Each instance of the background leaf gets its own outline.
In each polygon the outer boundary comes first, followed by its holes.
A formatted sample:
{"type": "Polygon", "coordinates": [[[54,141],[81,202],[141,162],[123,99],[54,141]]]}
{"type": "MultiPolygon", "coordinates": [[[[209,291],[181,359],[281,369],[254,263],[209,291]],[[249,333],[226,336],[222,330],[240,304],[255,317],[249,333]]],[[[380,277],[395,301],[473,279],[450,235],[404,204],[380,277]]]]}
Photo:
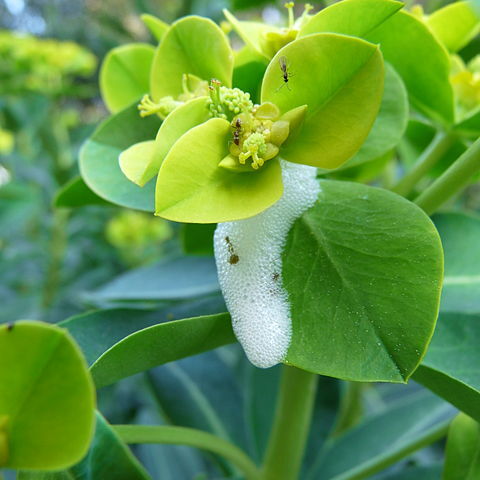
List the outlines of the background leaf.
{"type": "Polygon", "coordinates": [[[153,211],[154,201],[154,182],[150,183],[141,188],[131,182],[125,177],[120,168],[118,158],[121,152],[132,145],[139,142],[154,139],[160,124],[159,119],[152,116],[145,118],[140,118],[136,104],[134,104],[105,120],[85,143],[82,148],[79,161],[81,174],[88,187],[99,196],[110,202],[126,207],[140,210],[153,211]]]}
{"type": "Polygon", "coordinates": [[[441,313],[439,318],[434,336],[426,356],[417,370],[414,374],[413,378],[463,411],[474,418],[480,421],[480,353],[478,347],[478,340],[480,333],[480,315],[468,315],[460,313],[441,313]]]}

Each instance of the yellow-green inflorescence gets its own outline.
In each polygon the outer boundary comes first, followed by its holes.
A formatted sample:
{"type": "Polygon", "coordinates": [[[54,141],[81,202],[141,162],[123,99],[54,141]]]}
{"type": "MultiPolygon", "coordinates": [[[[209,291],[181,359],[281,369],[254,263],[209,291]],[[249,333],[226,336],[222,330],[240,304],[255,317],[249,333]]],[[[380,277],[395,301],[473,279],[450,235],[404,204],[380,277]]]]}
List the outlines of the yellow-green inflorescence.
{"type": "Polygon", "coordinates": [[[304,11],[301,16],[295,19],[293,10],[295,5],[294,2],[288,2],[284,4],[288,11],[288,27],[278,30],[266,31],[260,38],[262,49],[271,56],[274,56],[276,52],[289,43],[295,40],[298,34],[300,28],[310,17],[309,13],[314,7],[308,3],[304,5],[304,11]]]}
{"type": "Polygon", "coordinates": [[[138,106],[141,117],[144,117],[156,114],[163,120],[174,110],[189,100],[202,96],[208,95],[209,87],[208,82],[192,74],[184,74],[182,78],[182,88],[183,92],[175,98],[171,95],[163,97],[156,102],[152,100],[148,94],[143,97],[138,106]]]}
{"type": "Polygon", "coordinates": [[[212,80],[210,88],[210,109],[212,116],[222,118],[231,122],[231,138],[229,142],[229,154],[219,163],[220,167],[239,172],[249,172],[260,169],[265,163],[278,155],[280,147],[289,136],[291,119],[295,121],[304,116],[304,109],[299,109],[296,114],[281,116],[280,111],[275,104],[268,102],[255,106],[250,99],[250,95],[237,88],[230,89],[219,85],[218,81],[212,80]]]}

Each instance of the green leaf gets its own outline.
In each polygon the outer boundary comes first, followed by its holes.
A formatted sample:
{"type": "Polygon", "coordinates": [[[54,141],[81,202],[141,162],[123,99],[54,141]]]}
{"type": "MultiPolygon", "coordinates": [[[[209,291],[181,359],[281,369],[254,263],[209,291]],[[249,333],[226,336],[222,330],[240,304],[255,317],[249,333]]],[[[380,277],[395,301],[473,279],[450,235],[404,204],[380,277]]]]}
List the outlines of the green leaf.
{"type": "Polygon", "coordinates": [[[480,252],[478,246],[478,241],[480,237],[480,218],[471,214],[452,212],[435,215],[434,221],[441,237],[445,255],[445,274],[442,293],[441,310],[447,312],[480,313],[480,252]]]}
{"type": "Polygon", "coordinates": [[[125,176],[131,181],[141,187],[142,187],[155,176],[158,171],[156,167],[155,144],[155,140],[148,140],[134,144],[125,150],[120,154],[119,159],[120,168],[125,176]]]}
{"type": "Polygon", "coordinates": [[[478,137],[480,134],[480,109],[477,109],[464,118],[453,128],[461,134],[471,137],[478,137]]]}
{"type": "Polygon", "coordinates": [[[447,52],[439,43],[423,22],[405,11],[400,11],[366,36],[368,40],[381,45],[381,49],[386,61],[390,62],[403,79],[407,88],[412,104],[422,112],[436,120],[449,125],[453,123],[454,117],[454,104],[452,87],[449,80],[450,70],[450,62],[447,52]]]}
{"type": "Polygon", "coordinates": [[[283,257],[283,280],[290,299],[293,332],[286,363],[317,373],[349,380],[406,382],[420,361],[432,336],[437,316],[443,270],[443,260],[440,240],[433,224],[423,211],[403,198],[384,190],[353,183],[321,180],[321,190],[317,203],[298,220],[290,232],[283,257]]]}
{"type": "Polygon", "coordinates": [[[383,80],[384,74],[382,57],[377,47],[359,39],[333,34],[316,34],[304,37],[289,44],[278,52],[267,69],[262,87],[262,102],[269,101],[276,104],[283,113],[303,105],[308,105],[304,124],[297,134],[289,137],[281,149],[280,156],[289,161],[330,169],[340,166],[357,152],[366,138],[378,113],[383,93],[383,80]],[[291,77],[285,86],[279,63],[280,57],[286,57],[291,77]]]}
{"type": "Polygon", "coordinates": [[[276,159],[268,161],[264,167],[250,173],[235,173],[217,166],[228,153],[228,139],[230,132],[230,123],[222,119],[215,118],[190,130],[179,139],[171,149],[163,163],[157,180],[156,195],[156,215],[179,222],[200,223],[212,223],[236,220],[249,217],[261,212],[273,204],[281,197],[283,190],[280,165],[276,159]]]}
{"type": "Polygon", "coordinates": [[[137,331],[150,326],[177,319],[187,318],[197,315],[207,315],[225,311],[224,301],[216,295],[205,299],[179,303],[152,310],[141,310],[130,308],[117,308],[93,311],[85,314],[77,315],[63,321],[60,325],[69,331],[81,348],[89,365],[93,364],[104,352],[124,338],[137,331]]]}
{"type": "Polygon", "coordinates": [[[378,159],[394,148],[400,141],[404,134],[407,126],[409,113],[407,93],[400,77],[390,65],[386,63],[384,91],[379,113],[371,130],[365,142],[356,155],[341,166],[339,170],[354,167],[378,159]]]}
{"type": "Polygon", "coordinates": [[[188,16],[174,22],[163,38],[154,56],[150,81],[151,93],[155,100],[168,96],[178,97],[182,92],[182,79],[184,74],[192,74],[208,82],[213,78],[220,80],[223,85],[231,86],[233,66],[233,54],[227,39],[225,35],[219,27],[209,19],[195,16],[188,16]]]}
{"type": "Polygon", "coordinates": [[[96,419],[95,435],[89,450],[86,456],[80,463],[65,471],[59,472],[33,472],[23,471],[18,474],[18,480],[136,480],[148,480],[150,477],[139,462],[132,454],[128,447],[124,444],[114,430],[110,427],[101,414],[97,412],[96,419]]]}
{"type": "Polygon", "coordinates": [[[480,371],[478,367],[480,363],[480,352],[478,348],[478,339],[480,335],[480,316],[457,313],[441,313],[433,339],[426,356],[413,376],[415,380],[442,397],[475,419],[480,420],[480,371]]]}
{"type": "Polygon", "coordinates": [[[265,57],[247,45],[235,53],[235,63],[233,73],[233,86],[238,88],[245,92],[249,92],[252,100],[255,104],[260,102],[260,93],[261,85],[264,74],[269,62],[265,57]]]}
{"type": "Polygon", "coordinates": [[[9,468],[46,469],[58,469],[66,467],[80,460],[86,452],[93,433],[95,394],[92,381],[80,351],[66,331],[58,327],[40,322],[22,321],[0,327],[0,466],[9,468]]]}
{"type": "Polygon", "coordinates": [[[91,299],[97,301],[121,300],[126,301],[151,300],[181,300],[209,295],[219,291],[219,287],[214,259],[209,258],[190,256],[183,256],[179,257],[167,257],[154,264],[131,270],[117,277],[88,296],[91,299]]]}
{"type": "Polygon", "coordinates": [[[105,352],[90,368],[97,388],[108,385],[128,376],[147,370],[156,366],[216,348],[236,341],[231,325],[229,314],[225,313],[216,315],[197,317],[169,322],[147,328],[139,331],[127,337],[105,352]]]}
{"type": "MultiPolygon", "coordinates": [[[[450,419],[455,411],[452,407],[428,392],[421,391],[397,402],[381,413],[367,418],[360,424],[342,436],[327,443],[307,480],[320,479],[342,480],[372,478],[373,474],[378,472],[424,446],[434,442],[444,436],[450,419]]],[[[424,477],[413,477],[417,480],[424,477]]]]}
{"type": "Polygon", "coordinates": [[[107,55],[101,67],[100,74],[100,88],[103,99],[108,109],[113,113],[120,111],[145,94],[149,92],[149,84],[150,72],[155,50],[153,46],[146,44],[136,43],[126,45],[112,49],[107,55]]]}
{"type": "Polygon", "coordinates": [[[165,34],[169,30],[169,25],[158,18],[150,14],[142,14],[140,17],[149,30],[156,39],[160,42],[165,34]]]}
{"type": "Polygon", "coordinates": [[[452,421],[448,435],[445,456],[445,465],[442,478],[444,480],[475,480],[480,478],[480,426],[478,422],[461,413],[452,421]]]}
{"type": "Polygon", "coordinates": [[[445,6],[437,10],[427,17],[426,22],[437,38],[450,52],[455,53],[468,44],[477,34],[480,30],[480,19],[470,3],[466,1],[460,1],[445,6]]]}
{"type": "Polygon", "coordinates": [[[224,8],[223,12],[227,20],[231,25],[235,31],[245,44],[247,47],[256,52],[268,62],[269,57],[262,51],[263,37],[267,32],[278,32],[281,30],[276,27],[261,22],[247,21],[240,21],[230,12],[224,8]]]}
{"type": "Polygon", "coordinates": [[[207,121],[211,118],[208,108],[208,101],[207,97],[200,97],[189,101],[175,109],[163,122],[157,134],[155,145],[155,149],[152,161],[147,168],[148,172],[147,179],[153,178],[153,176],[157,175],[162,164],[168,153],[178,139],[192,128],[207,121]]]}
{"type": "Polygon", "coordinates": [[[339,2],[329,6],[311,17],[311,18],[299,31],[298,38],[315,33],[324,32],[331,32],[344,34],[359,37],[364,37],[374,29],[380,25],[402,8],[403,3],[390,0],[349,0],[339,2]]]}
{"type": "Polygon", "coordinates": [[[432,465],[434,466],[414,467],[408,467],[397,473],[383,475],[375,478],[377,480],[441,480],[441,473],[442,469],[440,465],[432,465]]]}
{"type": "Polygon", "coordinates": [[[152,116],[145,118],[139,116],[136,103],[105,120],[84,144],[80,152],[80,172],[87,186],[100,197],[112,203],[130,208],[152,212],[154,204],[154,195],[153,191],[155,187],[153,182],[141,188],[129,181],[122,172],[120,168],[118,158],[121,152],[136,143],[154,138],[160,125],[159,119],[152,116]]]}
{"type": "Polygon", "coordinates": [[[57,192],[54,199],[54,206],[57,207],[74,208],[89,205],[110,205],[105,200],[98,196],[91,190],[88,187],[80,176],[76,176],[60,188],[57,192]]]}
{"type": "Polygon", "coordinates": [[[214,255],[213,246],[213,237],[216,226],[216,224],[182,224],[180,233],[182,246],[184,253],[192,255],[214,255]]]}

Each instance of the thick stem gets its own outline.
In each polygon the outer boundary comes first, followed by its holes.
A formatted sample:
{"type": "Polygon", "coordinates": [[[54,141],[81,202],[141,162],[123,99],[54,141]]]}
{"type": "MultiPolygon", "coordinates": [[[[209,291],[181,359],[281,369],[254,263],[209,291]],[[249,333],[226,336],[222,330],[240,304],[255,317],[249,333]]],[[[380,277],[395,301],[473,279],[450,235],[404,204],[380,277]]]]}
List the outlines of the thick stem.
{"type": "Polygon", "coordinates": [[[292,367],[284,366],[281,380],[280,393],[273,426],[263,466],[263,480],[294,480],[298,479],[308,435],[314,402],[318,377],[314,374],[292,367]]]}
{"type": "Polygon", "coordinates": [[[115,425],[113,428],[123,441],[129,444],[137,444],[152,443],[185,445],[194,447],[217,454],[228,460],[234,465],[243,473],[246,480],[260,480],[260,473],[257,467],[251,460],[241,449],[227,441],[212,434],[198,430],[190,428],[171,426],[118,425],[115,425]]]}
{"type": "Polygon", "coordinates": [[[365,386],[365,384],[361,382],[345,382],[345,391],[341,401],[339,413],[334,427],[330,436],[335,437],[340,435],[345,431],[357,424],[361,418],[363,411],[363,406],[362,397],[365,386]]]}
{"type": "Polygon", "coordinates": [[[415,200],[415,203],[430,215],[435,212],[438,208],[463,189],[470,181],[473,175],[480,171],[480,139],[477,139],[444,173],[415,200]]]}
{"type": "Polygon", "coordinates": [[[416,163],[412,168],[391,190],[403,196],[408,196],[418,182],[442,157],[447,151],[453,143],[455,139],[453,135],[442,132],[438,132],[430,144],[422,154],[416,163]]]}

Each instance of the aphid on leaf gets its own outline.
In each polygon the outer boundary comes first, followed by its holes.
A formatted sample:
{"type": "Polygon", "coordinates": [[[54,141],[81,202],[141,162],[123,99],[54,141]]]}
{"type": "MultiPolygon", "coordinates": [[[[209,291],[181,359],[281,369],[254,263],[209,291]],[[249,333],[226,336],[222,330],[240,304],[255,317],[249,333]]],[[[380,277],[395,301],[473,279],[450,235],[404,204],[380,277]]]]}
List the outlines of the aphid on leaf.
{"type": "Polygon", "coordinates": [[[227,242],[229,256],[229,260],[228,260],[231,265],[236,265],[239,261],[239,256],[235,253],[234,248],[228,236],[226,236],[225,238],[226,244],[227,242]]]}
{"type": "Polygon", "coordinates": [[[274,272],[272,276],[273,281],[277,281],[279,278],[280,274],[278,272],[274,272]]]}
{"type": "Polygon", "coordinates": [[[233,141],[237,147],[240,143],[240,138],[242,127],[242,123],[240,119],[241,118],[237,118],[234,125],[233,136],[233,141]]]}
{"type": "Polygon", "coordinates": [[[8,323],[6,329],[7,327],[7,331],[9,332],[12,331],[15,325],[14,323],[8,323]]]}
{"type": "Polygon", "coordinates": [[[288,83],[290,79],[293,75],[290,70],[289,68],[289,64],[288,60],[285,56],[281,56],[279,59],[279,65],[282,73],[283,81],[284,83],[276,90],[278,91],[285,85],[286,85],[288,90],[291,90],[288,83]]]}

